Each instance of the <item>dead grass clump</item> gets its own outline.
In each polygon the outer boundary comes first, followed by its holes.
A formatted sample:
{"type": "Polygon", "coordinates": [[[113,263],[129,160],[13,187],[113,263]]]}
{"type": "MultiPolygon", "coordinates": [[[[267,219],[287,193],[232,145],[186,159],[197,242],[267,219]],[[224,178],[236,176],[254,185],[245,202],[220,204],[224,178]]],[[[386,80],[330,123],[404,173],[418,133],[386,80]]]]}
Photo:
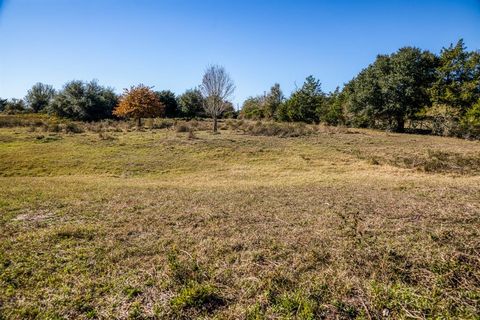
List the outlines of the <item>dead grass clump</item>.
{"type": "Polygon", "coordinates": [[[189,125],[185,123],[179,123],[181,124],[177,124],[175,127],[176,132],[189,132],[191,129],[189,125]]]}
{"type": "Polygon", "coordinates": [[[426,154],[411,154],[407,156],[398,156],[389,162],[393,164],[402,167],[410,168],[432,173],[457,173],[461,174],[480,173],[480,154],[474,155],[466,155],[458,153],[433,150],[427,150],[426,154]]]}
{"type": "Polygon", "coordinates": [[[314,132],[313,128],[309,126],[304,123],[288,123],[266,122],[258,121],[254,123],[250,122],[245,122],[238,128],[246,134],[261,136],[293,137],[297,137],[302,136],[313,134],[314,132]]]}
{"type": "Polygon", "coordinates": [[[0,128],[19,127],[39,127],[43,126],[45,122],[49,121],[50,117],[45,114],[13,114],[15,115],[0,114],[0,128]]]}
{"type": "Polygon", "coordinates": [[[231,131],[232,130],[237,131],[235,130],[240,130],[240,129],[245,123],[246,122],[242,119],[238,120],[234,119],[227,119],[225,122],[225,123],[231,131]]]}
{"type": "Polygon", "coordinates": [[[209,120],[198,120],[194,119],[187,122],[191,128],[195,129],[195,131],[208,131],[212,130],[213,123],[209,120]]]}
{"type": "Polygon", "coordinates": [[[51,122],[49,123],[45,123],[44,126],[44,131],[47,132],[53,132],[57,133],[62,131],[62,127],[61,127],[60,123],[55,122],[51,122]]]}
{"type": "Polygon", "coordinates": [[[100,139],[100,140],[109,141],[117,139],[112,135],[106,132],[99,132],[98,135],[100,139]]]}
{"type": "Polygon", "coordinates": [[[66,122],[64,129],[66,133],[83,133],[84,131],[84,129],[79,125],[73,122],[68,122],[67,124],[66,122]]]}
{"type": "Polygon", "coordinates": [[[170,119],[167,119],[155,118],[153,121],[152,129],[169,129],[175,126],[175,121],[170,119]]]}
{"type": "Polygon", "coordinates": [[[345,134],[354,133],[354,131],[352,131],[348,128],[344,126],[331,126],[323,124],[319,124],[317,128],[319,133],[334,134],[345,134]]]}
{"type": "Polygon", "coordinates": [[[90,122],[85,124],[85,129],[91,132],[98,133],[104,131],[103,124],[100,122],[90,122]]]}
{"type": "Polygon", "coordinates": [[[130,121],[126,121],[107,119],[100,121],[94,122],[84,123],[84,129],[87,131],[96,133],[105,132],[126,132],[131,131],[131,129],[135,127],[134,123],[130,121]]]}
{"type": "Polygon", "coordinates": [[[148,129],[154,129],[154,119],[152,118],[148,118],[146,119],[145,119],[144,123],[144,127],[146,127],[148,129]]]}

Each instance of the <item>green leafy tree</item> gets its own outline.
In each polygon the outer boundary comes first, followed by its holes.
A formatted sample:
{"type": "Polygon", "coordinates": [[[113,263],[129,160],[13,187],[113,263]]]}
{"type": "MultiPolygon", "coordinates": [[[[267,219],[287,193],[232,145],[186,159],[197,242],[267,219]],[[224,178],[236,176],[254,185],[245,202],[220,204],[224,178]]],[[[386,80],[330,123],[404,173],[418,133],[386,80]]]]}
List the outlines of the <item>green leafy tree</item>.
{"type": "Polygon", "coordinates": [[[461,124],[466,135],[475,138],[480,138],[480,99],[479,99],[476,104],[475,104],[470,108],[467,111],[461,122],[461,124]]]}
{"type": "Polygon", "coordinates": [[[278,120],[289,121],[301,121],[310,123],[319,121],[318,113],[322,108],[322,106],[325,100],[325,94],[322,92],[320,82],[312,76],[308,76],[301,88],[295,91],[287,101],[283,104],[282,104],[280,109],[277,113],[278,120]]]}
{"type": "Polygon", "coordinates": [[[436,80],[433,84],[430,90],[432,99],[435,104],[444,104],[454,108],[462,115],[473,105],[480,99],[480,52],[476,51],[468,52],[462,38],[455,45],[451,44],[448,48],[443,48],[439,57],[439,65],[436,71],[436,80]]]}
{"type": "Polygon", "coordinates": [[[225,104],[225,108],[224,112],[220,115],[220,118],[224,119],[229,118],[237,118],[238,114],[232,102],[228,101],[226,101],[225,104]]]}
{"type": "Polygon", "coordinates": [[[32,111],[32,112],[37,113],[47,108],[50,103],[54,97],[55,93],[54,88],[50,85],[44,84],[39,82],[32,86],[32,87],[27,93],[25,100],[28,106],[32,111]]]}
{"type": "Polygon", "coordinates": [[[242,106],[241,116],[248,119],[275,119],[277,111],[282,103],[284,99],[284,97],[279,84],[274,84],[270,89],[268,93],[254,97],[250,97],[245,100],[242,106]]]}
{"type": "Polygon", "coordinates": [[[405,121],[424,107],[430,104],[428,89],[434,80],[434,74],[436,63],[435,56],[427,51],[422,51],[418,48],[406,47],[389,56],[383,55],[378,56],[375,62],[365,69],[348,84],[349,108],[356,118],[352,123],[371,126],[376,126],[376,121],[386,122],[388,127],[398,132],[404,131],[405,121]]]}
{"type": "Polygon", "coordinates": [[[196,117],[207,117],[203,108],[204,100],[200,91],[200,90],[196,89],[190,89],[188,90],[177,98],[178,102],[179,111],[182,116],[191,118],[196,117]]]}
{"type": "Polygon", "coordinates": [[[26,111],[26,107],[27,108],[24,100],[20,99],[13,98],[13,99],[7,101],[5,105],[4,112],[8,114],[13,114],[22,113],[26,111]]]}
{"type": "Polygon", "coordinates": [[[118,97],[111,88],[107,88],[99,85],[95,80],[88,82],[84,82],[75,80],[67,83],[59,93],[54,98],[49,108],[49,112],[58,116],[76,120],[89,121],[94,121],[112,117],[112,112],[118,101],[118,97]]]}
{"type": "Polygon", "coordinates": [[[168,90],[164,90],[162,91],[156,92],[157,95],[160,101],[165,107],[165,116],[168,118],[173,118],[179,115],[178,112],[178,105],[177,100],[175,95],[172,91],[168,90]]]}
{"type": "Polygon", "coordinates": [[[245,100],[242,105],[241,111],[240,113],[242,118],[251,119],[262,119],[264,116],[264,104],[265,100],[263,96],[258,96],[256,97],[250,97],[245,100]]]}
{"type": "Polygon", "coordinates": [[[277,110],[279,109],[285,98],[279,84],[275,83],[270,89],[269,93],[265,96],[263,115],[266,118],[270,119],[274,119],[276,116],[277,110]]]}
{"type": "Polygon", "coordinates": [[[8,100],[6,99],[1,99],[0,97],[0,112],[4,112],[8,100]]]}
{"type": "Polygon", "coordinates": [[[344,124],[345,120],[343,110],[344,107],[346,94],[342,93],[338,87],[337,87],[335,91],[329,94],[324,104],[323,103],[323,108],[319,114],[319,120],[330,125],[335,125],[344,124]]]}

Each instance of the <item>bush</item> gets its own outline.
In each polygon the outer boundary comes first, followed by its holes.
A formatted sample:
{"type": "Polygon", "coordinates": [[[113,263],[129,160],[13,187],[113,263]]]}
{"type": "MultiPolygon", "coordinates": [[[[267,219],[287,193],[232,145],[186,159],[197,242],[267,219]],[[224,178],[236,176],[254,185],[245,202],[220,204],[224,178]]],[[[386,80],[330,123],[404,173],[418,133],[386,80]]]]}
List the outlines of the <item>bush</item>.
{"type": "Polygon", "coordinates": [[[469,138],[475,138],[480,139],[480,100],[468,110],[466,114],[462,120],[461,125],[465,135],[469,138]]]}
{"type": "Polygon", "coordinates": [[[170,128],[174,126],[174,120],[166,119],[160,119],[158,118],[154,120],[152,128],[155,129],[159,129],[170,128]]]}
{"type": "Polygon", "coordinates": [[[103,119],[112,117],[112,112],[118,101],[117,97],[113,89],[100,86],[96,81],[86,82],[78,81],[74,80],[66,84],[60,92],[54,98],[49,108],[49,113],[59,116],[75,120],[88,121],[97,121],[103,119]]]}
{"type": "Polygon", "coordinates": [[[44,131],[53,132],[57,132],[55,133],[61,132],[62,129],[59,123],[55,122],[51,123],[46,123],[44,126],[44,131]]]}
{"type": "Polygon", "coordinates": [[[85,131],[80,126],[75,123],[71,122],[70,122],[65,125],[65,132],[68,133],[82,133],[85,131]]]}
{"type": "Polygon", "coordinates": [[[13,114],[24,113],[26,110],[26,105],[24,100],[20,99],[12,99],[9,101],[7,101],[5,106],[3,112],[7,114],[13,114]]]}
{"type": "Polygon", "coordinates": [[[25,100],[32,112],[36,113],[41,111],[48,107],[52,100],[55,94],[55,90],[51,85],[47,85],[39,82],[34,85],[27,93],[25,100]]]}
{"type": "Polygon", "coordinates": [[[206,117],[205,112],[203,106],[204,102],[204,98],[202,96],[201,92],[197,89],[190,89],[178,97],[178,101],[179,111],[182,116],[190,118],[197,117],[206,117]]]}
{"type": "Polygon", "coordinates": [[[176,125],[176,132],[187,132],[191,131],[191,129],[187,124],[183,123],[176,125]]]}
{"type": "Polygon", "coordinates": [[[432,134],[436,135],[447,136],[456,136],[460,134],[460,130],[459,123],[460,114],[458,110],[454,108],[450,107],[446,105],[435,105],[427,109],[425,113],[426,118],[430,121],[432,134]]]}

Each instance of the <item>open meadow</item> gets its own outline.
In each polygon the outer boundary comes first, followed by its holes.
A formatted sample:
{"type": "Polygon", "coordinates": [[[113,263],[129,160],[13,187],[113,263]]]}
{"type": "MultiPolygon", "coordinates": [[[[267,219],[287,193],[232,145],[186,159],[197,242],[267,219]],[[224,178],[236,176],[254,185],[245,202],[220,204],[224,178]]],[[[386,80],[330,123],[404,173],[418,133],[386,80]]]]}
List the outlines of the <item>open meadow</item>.
{"type": "Polygon", "coordinates": [[[427,319],[479,319],[480,312],[480,142],[441,137],[390,133],[370,130],[320,126],[305,126],[290,134],[282,134],[279,126],[273,134],[259,123],[241,124],[233,120],[220,123],[220,134],[215,135],[191,123],[139,131],[126,128],[44,131],[36,127],[16,126],[0,129],[0,319],[128,319],[265,319],[427,319]]]}

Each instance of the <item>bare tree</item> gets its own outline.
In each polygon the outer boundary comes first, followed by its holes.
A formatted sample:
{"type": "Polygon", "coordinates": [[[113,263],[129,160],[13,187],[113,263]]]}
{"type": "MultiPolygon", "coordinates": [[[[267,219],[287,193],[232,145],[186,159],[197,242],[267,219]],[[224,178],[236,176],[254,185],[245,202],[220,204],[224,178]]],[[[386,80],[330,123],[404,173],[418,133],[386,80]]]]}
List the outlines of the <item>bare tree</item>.
{"type": "Polygon", "coordinates": [[[211,116],[214,120],[213,131],[217,133],[217,122],[218,118],[226,109],[228,105],[228,99],[233,93],[235,89],[235,86],[230,76],[226,71],[224,67],[216,65],[208,67],[205,72],[200,89],[204,98],[204,108],[207,114],[211,116]]]}

